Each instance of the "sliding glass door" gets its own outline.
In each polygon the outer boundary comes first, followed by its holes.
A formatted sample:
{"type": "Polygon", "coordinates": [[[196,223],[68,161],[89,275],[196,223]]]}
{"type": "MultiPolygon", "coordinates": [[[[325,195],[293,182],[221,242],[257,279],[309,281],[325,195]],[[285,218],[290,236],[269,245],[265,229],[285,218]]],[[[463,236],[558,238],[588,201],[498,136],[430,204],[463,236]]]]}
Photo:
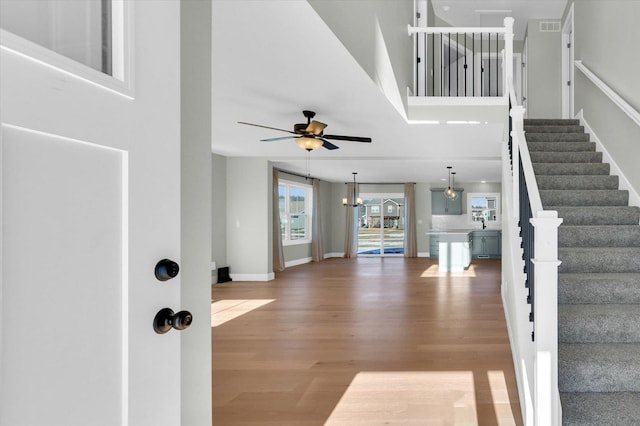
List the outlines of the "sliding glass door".
{"type": "Polygon", "coordinates": [[[364,203],[358,207],[358,255],[402,255],[404,251],[404,194],[361,194],[364,203]]]}

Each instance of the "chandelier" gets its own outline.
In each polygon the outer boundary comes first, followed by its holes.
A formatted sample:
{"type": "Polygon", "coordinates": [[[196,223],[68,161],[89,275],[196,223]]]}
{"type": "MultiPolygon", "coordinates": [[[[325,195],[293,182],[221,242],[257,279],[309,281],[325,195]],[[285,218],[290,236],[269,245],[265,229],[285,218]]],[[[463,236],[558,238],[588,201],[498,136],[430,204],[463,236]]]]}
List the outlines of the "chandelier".
{"type": "Polygon", "coordinates": [[[352,172],[353,176],[353,187],[352,202],[350,205],[347,197],[342,198],[342,202],[344,206],[351,205],[352,207],[356,207],[361,206],[363,202],[362,199],[357,196],[357,187],[356,178],[357,172],[352,172]]]}

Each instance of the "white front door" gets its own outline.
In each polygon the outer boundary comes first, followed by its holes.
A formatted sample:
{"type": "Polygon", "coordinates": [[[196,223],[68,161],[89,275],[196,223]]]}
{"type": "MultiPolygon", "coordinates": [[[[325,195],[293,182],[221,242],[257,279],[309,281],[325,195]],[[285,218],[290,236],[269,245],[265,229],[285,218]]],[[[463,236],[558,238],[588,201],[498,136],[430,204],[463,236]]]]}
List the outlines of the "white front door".
{"type": "MultiPolygon", "coordinates": [[[[180,311],[180,275],[164,282],[157,279],[153,270],[159,259],[168,258],[180,263],[180,174],[179,2],[160,0],[102,2],[93,0],[84,4],[108,4],[115,25],[102,33],[114,47],[113,72],[117,79],[52,52],[52,46],[81,53],[67,37],[71,28],[82,23],[84,18],[58,12],[56,16],[24,14],[26,25],[38,18],[38,30],[46,20],[51,45],[42,48],[42,40],[31,43],[4,30],[1,35],[0,68],[1,75],[0,134],[1,201],[0,212],[2,247],[0,253],[0,426],[41,425],[90,426],[105,425],[180,425],[180,331],[157,334],[152,326],[155,313],[165,307],[180,311]]],[[[19,7],[39,6],[52,2],[22,2],[19,7]]],[[[2,0],[2,8],[13,2],[2,0]]]]}

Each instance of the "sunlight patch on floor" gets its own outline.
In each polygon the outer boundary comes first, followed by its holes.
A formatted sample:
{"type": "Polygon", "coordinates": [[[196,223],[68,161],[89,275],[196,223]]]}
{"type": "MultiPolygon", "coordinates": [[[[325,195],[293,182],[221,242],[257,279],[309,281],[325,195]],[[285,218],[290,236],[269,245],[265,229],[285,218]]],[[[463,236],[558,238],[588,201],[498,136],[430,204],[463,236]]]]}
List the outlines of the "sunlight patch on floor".
{"type": "Polygon", "coordinates": [[[454,272],[440,271],[438,265],[434,264],[425,270],[421,275],[422,278],[429,277],[476,277],[475,267],[473,264],[463,271],[458,272],[454,272]]]}
{"type": "Polygon", "coordinates": [[[233,299],[231,300],[225,300],[213,301],[211,304],[211,327],[215,327],[225,323],[255,309],[256,309],[276,300],[274,299],[233,299]]]}
{"type": "MultiPolygon", "coordinates": [[[[440,371],[438,372],[362,372],[357,374],[326,422],[324,426],[373,425],[394,424],[479,426],[477,411],[477,398],[473,371],[440,371]]],[[[488,372],[496,415],[497,424],[503,426],[516,424],[510,409],[505,409],[504,405],[510,406],[503,372],[488,372]]]]}
{"type": "Polygon", "coordinates": [[[513,419],[514,415],[511,406],[505,378],[503,371],[488,371],[487,376],[491,392],[491,395],[496,414],[499,424],[512,424],[510,423],[500,422],[500,419],[513,419]]]}

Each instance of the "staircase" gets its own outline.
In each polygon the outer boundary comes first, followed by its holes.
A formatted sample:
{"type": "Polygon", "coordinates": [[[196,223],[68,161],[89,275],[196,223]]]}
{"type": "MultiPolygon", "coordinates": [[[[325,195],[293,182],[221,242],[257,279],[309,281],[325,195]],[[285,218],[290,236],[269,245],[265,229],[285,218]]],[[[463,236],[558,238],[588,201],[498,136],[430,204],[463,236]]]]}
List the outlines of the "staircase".
{"type": "Polygon", "coordinates": [[[558,356],[559,360],[558,371],[564,426],[640,426],[640,208],[628,206],[628,191],[618,190],[618,177],[610,175],[609,164],[602,163],[602,153],[595,151],[595,146],[577,120],[553,120],[525,119],[525,130],[534,170],[544,208],[557,211],[563,222],[558,231],[558,254],[561,261],[558,280],[558,356]]]}

